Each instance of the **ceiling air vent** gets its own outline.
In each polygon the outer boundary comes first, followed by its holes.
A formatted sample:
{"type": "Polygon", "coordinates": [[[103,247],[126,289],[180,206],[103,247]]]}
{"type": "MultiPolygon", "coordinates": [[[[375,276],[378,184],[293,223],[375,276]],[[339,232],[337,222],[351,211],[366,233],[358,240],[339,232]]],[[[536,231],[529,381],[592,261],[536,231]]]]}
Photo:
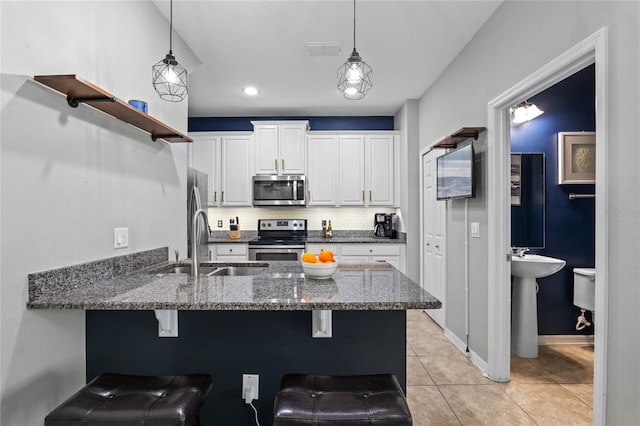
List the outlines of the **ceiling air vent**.
{"type": "Polygon", "coordinates": [[[309,56],[339,56],[342,51],[342,42],[305,42],[304,45],[305,49],[305,53],[309,56]]]}

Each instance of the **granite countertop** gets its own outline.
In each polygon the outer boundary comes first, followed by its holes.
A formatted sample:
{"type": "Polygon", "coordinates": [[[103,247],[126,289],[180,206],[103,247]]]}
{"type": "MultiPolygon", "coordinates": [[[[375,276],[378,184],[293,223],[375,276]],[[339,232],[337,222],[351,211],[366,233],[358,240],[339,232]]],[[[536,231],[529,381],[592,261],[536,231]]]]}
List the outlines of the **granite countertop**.
{"type": "MultiPolygon", "coordinates": [[[[166,274],[167,269],[175,266],[175,262],[160,262],[148,267],[108,278],[84,279],[80,282],[70,278],[62,269],[29,275],[29,309],[139,310],[165,309],[190,310],[381,310],[434,309],[442,307],[440,302],[401,272],[386,263],[342,263],[331,279],[319,280],[306,278],[299,262],[291,261],[265,262],[204,262],[202,266],[249,265],[267,266],[264,271],[254,276],[201,276],[194,279],[187,274],[166,274]]],[[[92,264],[76,265],[74,276],[79,276],[78,271],[92,264]]]]}

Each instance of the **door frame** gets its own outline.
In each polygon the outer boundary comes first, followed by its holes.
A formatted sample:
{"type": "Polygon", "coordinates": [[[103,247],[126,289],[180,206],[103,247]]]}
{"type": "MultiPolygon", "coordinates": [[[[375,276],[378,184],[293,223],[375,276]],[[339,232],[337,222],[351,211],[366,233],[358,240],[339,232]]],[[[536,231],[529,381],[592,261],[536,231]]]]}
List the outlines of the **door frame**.
{"type": "MultiPolygon", "coordinates": [[[[424,249],[425,245],[424,236],[424,218],[425,214],[424,209],[424,189],[423,185],[424,181],[424,156],[434,150],[434,146],[437,142],[437,141],[419,151],[419,181],[420,185],[419,196],[419,228],[420,236],[419,240],[420,248],[419,252],[420,260],[420,275],[420,286],[424,288],[423,284],[425,280],[424,267],[424,249]]],[[[442,279],[445,281],[445,290],[441,300],[443,313],[443,318],[442,325],[443,331],[446,330],[446,301],[447,281],[446,260],[448,244],[445,244],[444,257],[445,255],[445,261],[442,279]]],[[[444,224],[443,237],[446,241],[447,236],[446,219],[445,217],[444,224]]]]}
{"type": "Polygon", "coordinates": [[[596,165],[595,236],[596,242],[595,265],[597,272],[595,305],[599,320],[595,323],[593,424],[606,424],[606,412],[608,299],[605,284],[608,273],[608,261],[607,246],[609,231],[607,212],[609,208],[608,187],[609,117],[609,98],[608,30],[605,26],[488,103],[488,142],[487,146],[488,180],[488,301],[488,375],[496,381],[509,381],[510,365],[510,272],[511,266],[509,261],[511,220],[510,215],[509,188],[510,128],[509,107],[538,93],[591,64],[595,63],[596,73],[596,165]]]}

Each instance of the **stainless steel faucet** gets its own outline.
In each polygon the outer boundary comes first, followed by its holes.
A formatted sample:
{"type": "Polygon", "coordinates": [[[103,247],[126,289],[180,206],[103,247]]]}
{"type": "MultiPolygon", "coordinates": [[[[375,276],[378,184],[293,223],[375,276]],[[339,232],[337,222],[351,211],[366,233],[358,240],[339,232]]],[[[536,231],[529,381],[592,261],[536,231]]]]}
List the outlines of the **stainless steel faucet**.
{"type": "Polygon", "coordinates": [[[528,252],[531,250],[528,248],[524,248],[512,247],[512,254],[518,257],[523,258],[524,258],[526,252],[528,252]]]}
{"type": "Polygon", "coordinates": [[[198,209],[194,214],[192,221],[191,250],[192,259],[191,260],[191,276],[197,277],[199,273],[199,264],[197,250],[198,244],[199,242],[197,236],[197,226],[198,216],[202,215],[205,222],[205,231],[209,229],[209,225],[207,213],[204,209],[198,209]]]}

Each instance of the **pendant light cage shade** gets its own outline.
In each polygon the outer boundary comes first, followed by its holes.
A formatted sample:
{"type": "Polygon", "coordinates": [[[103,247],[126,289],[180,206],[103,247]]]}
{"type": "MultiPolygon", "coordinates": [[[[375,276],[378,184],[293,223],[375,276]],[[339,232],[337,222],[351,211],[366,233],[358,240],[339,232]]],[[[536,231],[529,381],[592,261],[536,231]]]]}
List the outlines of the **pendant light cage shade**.
{"type": "Polygon", "coordinates": [[[188,95],[188,71],[178,63],[170,52],[164,59],[160,61],[152,67],[152,81],[154,88],[162,99],[171,102],[180,102],[188,95]]]}
{"type": "Polygon", "coordinates": [[[365,62],[362,59],[354,48],[353,52],[347,61],[339,67],[337,71],[338,83],[337,87],[346,99],[357,100],[362,99],[369,91],[372,87],[372,68],[365,62]]]}

